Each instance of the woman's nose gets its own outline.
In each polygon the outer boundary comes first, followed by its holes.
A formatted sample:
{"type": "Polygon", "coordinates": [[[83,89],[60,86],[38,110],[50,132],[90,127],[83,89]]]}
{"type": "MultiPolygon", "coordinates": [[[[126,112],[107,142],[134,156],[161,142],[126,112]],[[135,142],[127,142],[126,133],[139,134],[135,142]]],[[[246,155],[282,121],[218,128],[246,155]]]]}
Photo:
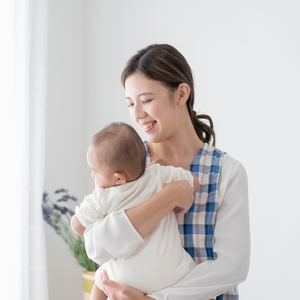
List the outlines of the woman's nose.
{"type": "Polygon", "coordinates": [[[141,104],[137,104],[135,105],[134,105],[132,113],[133,114],[132,117],[133,119],[137,120],[145,118],[147,114],[144,110],[141,104]]]}

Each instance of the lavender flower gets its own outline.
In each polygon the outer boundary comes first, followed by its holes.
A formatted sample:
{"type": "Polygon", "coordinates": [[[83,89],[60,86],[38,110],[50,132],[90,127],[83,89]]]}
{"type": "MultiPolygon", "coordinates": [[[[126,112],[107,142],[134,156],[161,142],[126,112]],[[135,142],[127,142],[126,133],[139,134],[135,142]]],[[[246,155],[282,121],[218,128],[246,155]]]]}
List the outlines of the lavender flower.
{"type": "Polygon", "coordinates": [[[45,192],[43,194],[43,203],[46,203],[47,202],[48,194],[49,193],[45,192]]]}
{"type": "Polygon", "coordinates": [[[66,195],[62,195],[64,196],[56,201],[59,202],[66,202],[70,200],[77,202],[78,200],[75,196],[71,196],[67,194],[64,194],[66,195]]]}
{"type": "Polygon", "coordinates": [[[51,217],[53,211],[53,207],[48,205],[48,204],[43,203],[42,206],[43,215],[44,219],[47,219],[51,217]]]}
{"type": "Polygon", "coordinates": [[[54,203],[53,208],[57,210],[62,214],[66,214],[69,210],[68,208],[63,206],[59,206],[55,204],[54,203]]]}
{"type": "Polygon", "coordinates": [[[62,188],[53,192],[56,194],[62,194],[59,199],[54,202],[50,200],[49,194],[46,192],[43,193],[42,206],[43,217],[46,223],[47,224],[52,227],[55,231],[65,242],[68,245],[69,249],[79,265],[89,271],[95,271],[99,267],[96,263],[89,259],[86,253],[83,237],[76,235],[73,231],[70,226],[71,218],[74,214],[75,208],[79,204],[79,200],[74,196],[69,195],[67,189],[62,188]]]}
{"type": "Polygon", "coordinates": [[[62,188],[60,189],[55,191],[54,193],[66,193],[69,191],[66,189],[62,188]]]}

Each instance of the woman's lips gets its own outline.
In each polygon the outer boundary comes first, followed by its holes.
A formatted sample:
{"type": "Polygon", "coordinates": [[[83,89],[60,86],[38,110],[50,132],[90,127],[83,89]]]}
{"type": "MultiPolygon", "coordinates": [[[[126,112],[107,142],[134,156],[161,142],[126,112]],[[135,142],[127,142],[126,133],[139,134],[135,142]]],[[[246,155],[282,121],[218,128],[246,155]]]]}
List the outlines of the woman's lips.
{"type": "Polygon", "coordinates": [[[148,131],[153,127],[156,122],[157,121],[153,121],[151,122],[150,122],[142,124],[141,125],[144,131],[148,131]]]}

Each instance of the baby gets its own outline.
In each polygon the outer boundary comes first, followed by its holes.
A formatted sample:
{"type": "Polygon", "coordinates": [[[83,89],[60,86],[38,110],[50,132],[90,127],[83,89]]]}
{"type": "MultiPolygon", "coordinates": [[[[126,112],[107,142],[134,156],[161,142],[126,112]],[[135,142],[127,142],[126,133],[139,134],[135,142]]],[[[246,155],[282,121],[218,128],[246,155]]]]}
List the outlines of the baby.
{"type": "MultiPolygon", "coordinates": [[[[83,235],[85,228],[89,226],[98,220],[103,220],[107,214],[113,211],[126,210],[148,199],[162,189],[164,185],[172,181],[187,180],[196,192],[200,186],[199,182],[194,174],[181,168],[177,168],[170,166],[165,166],[155,163],[145,168],[146,154],[145,147],[137,132],[130,125],[123,123],[112,123],[95,135],[92,142],[87,151],[87,160],[92,172],[95,188],[92,194],[85,197],[80,206],[76,208],[76,212],[71,221],[72,228],[78,235],[83,235]]],[[[142,291],[146,294],[173,285],[189,273],[197,265],[181,244],[177,223],[174,213],[170,212],[148,235],[143,242],[132,254],[125,258],[113,258],[101,266],[97,271],[95,277],[95,283],[92,291],[91,300],[105,300],[107,297],[102,290],[100,275],[102,269],[106,270],[109,278],[142,291]]],[[[101,240],[106,238],[102,235],[101,240]]]]}

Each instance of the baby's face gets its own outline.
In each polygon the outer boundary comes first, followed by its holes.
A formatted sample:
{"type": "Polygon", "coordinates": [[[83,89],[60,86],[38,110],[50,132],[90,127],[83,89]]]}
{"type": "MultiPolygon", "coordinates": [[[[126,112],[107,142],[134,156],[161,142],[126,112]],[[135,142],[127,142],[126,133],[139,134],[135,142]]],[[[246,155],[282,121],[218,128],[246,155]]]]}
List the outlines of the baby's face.
{"type": "Polygon", "coordinates": [[[109,167],[109,166],[102,164],[99,159],[96,147],[92,146],[91,145],[88,149],[87,154],[87,160],[88,164],[92,171],[92,177],[96,186],[102,188],[107,188],[115,185],[115,178],[109,167]]]}

